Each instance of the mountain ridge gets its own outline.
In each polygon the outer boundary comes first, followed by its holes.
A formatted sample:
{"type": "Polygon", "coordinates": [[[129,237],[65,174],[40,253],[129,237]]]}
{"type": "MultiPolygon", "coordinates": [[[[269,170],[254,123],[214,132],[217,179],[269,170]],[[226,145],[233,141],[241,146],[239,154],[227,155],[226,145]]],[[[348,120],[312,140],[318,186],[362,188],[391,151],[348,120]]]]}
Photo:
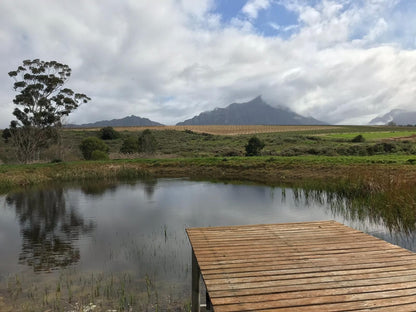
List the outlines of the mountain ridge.
{"type": "Polygon", "coordinates": [[[389,112],[381,116],[378,116],[370,121],[369,125],[385,125],[389,123],[393,123],[397,125],[415,125],[416,123],[416,111],[410,111],[402,109],[394,109],[389,112]]]}
{"type": "Polygon", "coordinates": [[[177,123],[177,125],[324,125],[325,123],[314,118],[310,117],[305,117],[294,112],[287,108],[280,107],[276,108],[271,106],[264,101],[261,96],[258,96],[249,102],[239,103],[233,103],[224,108],[215,108],[214,110],[203,112],[193,117],[182,122],[177,123]]]}
{"type": "Polygon", "coordinates": [[[65,127],[70,128],[86,128],[105,127],[109,126],[114,127],[118,127],[141,126],[163,126],[163,124],[153,121],[147,118],[144,118],[132,115],[126,117],[118,119],[107,120],[103,120],[91,123],[82,124],[80,125],[74,124],[70,124],[65,127]]]}

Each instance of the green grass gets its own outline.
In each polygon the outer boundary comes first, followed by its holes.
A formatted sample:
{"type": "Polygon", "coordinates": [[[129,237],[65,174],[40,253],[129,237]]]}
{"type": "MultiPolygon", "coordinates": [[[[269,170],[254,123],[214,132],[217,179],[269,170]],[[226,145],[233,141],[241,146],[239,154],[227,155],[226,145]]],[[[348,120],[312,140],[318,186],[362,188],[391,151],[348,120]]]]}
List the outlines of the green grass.
{"type": "Polygon", "coordinates": [[[319,181],[334,180],[356,173],[357,176],[364,170],[393,170],[406,171],[416,175],[416,156],[402,155],[391,155],[361,156],[300,156],[284,157],[272,156],[250,157],[212,157],[153,159],[131,159],[99,161],[80,161],[51,164],[16,165],[2,165],[0,172],[0,193],[6,192],[13,188],[37,185],[44,183],[54,183],[76,181],[80,182],[88,180],[113,181],[120,179],[134,179],[146,177],[189,177],[197,179],[215,179],[249,181],[272,184],[300,182],[315,180],[319,181]]]}
{"type": "MultiPolygon", "coordinates": [[[[307,155],[324,156],[356,156],[398,154],[405,154],[410,156],[416,153],[416,143],[410,141],[406,142],[389,142],[390,145],[376,146],[378,140],[395,137],[409,136],[413,134],[416,129],[412,127],[396,127],[344,126],[315,130],[286,132],[264,133],[255,134],[258,138],[265,142],[265,148],[261,151],[261,155],[274,157],[283,156],[303,156],[307,155]],[[358,134],[362,134],[367,141],[363,143],[354,143],[350,140],[358,134]]],[[[218,135],[166,129],[162,130],[151,130],[156,139],[157,145],[156,153],[150,157],[157,158],[184,158],[244,156],[246,143],[254,135],[218,135]]],[[[62,142],[61,147],[53,146],[42,152],[40,161],[46,162],[57,159],[67,162],[81,160],[82,156],[78,146],[85,137],[100,135],[98,130],[67,130],[62,131],[62,142]]],[[[110,150],[110,158],[117,159],[148,157],[150,155],[126,155],[119,152],[123,139],[129,137],[138,138],[141,132],[134,129],[134,131],[120,131],[121,137],[117,139],[105,141],[110,150]]],[[[16,163],[14,147],[0,140],[0,159],[5,163],[16,163]]]]}
{"type": "MultiPolygon", "coordinates": [[[[415,135],[416,135],[416,129],[413,131],[400,131],[366,132],[362,133],[363,137],[368,141],[376,141],[384,139],[396,138],[409,137],[415,135]]],[[[337,139],[350,140],[357,136],[357,132],[353,132],[355,133],[347,133],[329,134],[324,136],[325,138],[332,139],[337,139]]]]}

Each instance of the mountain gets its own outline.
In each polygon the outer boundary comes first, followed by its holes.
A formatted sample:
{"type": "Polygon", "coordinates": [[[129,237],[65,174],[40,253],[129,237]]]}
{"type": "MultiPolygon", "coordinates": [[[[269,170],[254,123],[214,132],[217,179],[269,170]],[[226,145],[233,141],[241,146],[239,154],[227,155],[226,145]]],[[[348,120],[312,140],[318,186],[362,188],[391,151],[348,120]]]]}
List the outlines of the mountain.
{"type": "Polygon", "coordinates": [[[375,125],[385,125],[391,122],[396,124],[397,125],[415,125],[416,123],[416,112],[414,111],[410,111],[399,109],[395,109],[382,116],[379,116],[375,118],[370,121],[370,124],[375,125]]]}
{"type": "Polygon", "coordinates": [[[176,125],[323,125],[325,123],[310,117],[304,117],[290,110],[290,109],[281,107],[275,108],[264,102],[260,95],[254,99],[245,103],[234,103],[224,108],[217,108],[211,111],[204,112],[192,118],[179,123],[176,125]]]}
{"type": "Polygon", "coordinates": [[[117,127],[140,126],[162,126],[162,124],[150,120],[146,118],[142,118],[137,116],[132,115],[130,116],[119,119],[116,119],[99,121],[92,123],[90,123],[79,125],[72,124],[66,126],[69,128],[88,128],[105,127],[109,126],[113,127],[117,127]]]}

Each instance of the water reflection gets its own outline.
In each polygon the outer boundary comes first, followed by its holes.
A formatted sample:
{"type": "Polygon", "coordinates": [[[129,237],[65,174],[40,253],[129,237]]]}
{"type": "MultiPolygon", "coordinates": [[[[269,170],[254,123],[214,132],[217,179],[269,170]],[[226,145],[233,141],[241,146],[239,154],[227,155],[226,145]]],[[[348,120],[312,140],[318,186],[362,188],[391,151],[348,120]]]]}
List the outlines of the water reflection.
{"type": "Polygon", "coordinates": [[[348,222],[365,223],[369,223],[375,226],[381,226],[389,231],[389,234],[399,237],[404,241],[412,241],[414,245],[414,240],[416,229],[416,208],[414,204],[414,199],[416,196],[416,190],[406,194],[407,197],[413,199],[405,201],[401,199],[402,194],[397,194],[397,196],[389,196],[385,193],[362,194],[359,196],[352,196],[348,197],[341,191],[305,189],[293,189],[293,194],[295,201],[298,205],[325,205],[330,208],[334,218],[342,219],[348,222]]]}
{"type": "MultiPolygon", "coordinates": [[[[403,205],[404,200],[396,200],[383,194],[355,194],[351,196],[340,190],[331,190],[276,188],[265,186],[198,182],[179,179],[148,179],[123,183],[96,181],[79,185],[70,185],[16,192],[2,198],[10,209],[0,209],[0,277],[24,272],[25,285],[30,285],[15,297],[26,307],[28,298],[32,298],[34,306],[41,306],[45,290],[59,289],[59,293],[53,294],[56,301],[43,305],[39,311],[54,310],[53,304],[69,304],[73,302],[102,302],[103,310],[122,309],[135,311],[156,310],[181,310],[189,299],[191,265],[190,261],[191,249],[184,229],[189,227],[315,221],[333,219],[406,248],[415,250],[415,210],[413,204],[403,205]],[[1,242],[8,241],[15,246],[18,239],[22,241],[21,251],[15,250],[1,242]],[[3,263],[19,261],[25,268],[8,266],[3,263]],[[69,267],[67,269],[49,273],[52,269],[69,267]],[[26,267],[39,273],[27,272],[26,267]],[[67,291],[62,292],[63,280],[67,291]],[[122,301],[124,309],[117,305],[122,301]],[[12,227],[20,227],[20,232],[12,227]]],[[[20,291],[21,284],[14,278],[12,284],[0,283],[0,295],[3,290],[1,285],[14,285],[20,291]]],[[[68,311],[74,308],[65,309],[61,306],[61,311],[68,311]]]]}
{"type": "Polygon", "coordinates": [[[95,228],[92,222],[85,222],[81,215],[77,211],[75,207],[68,206],[65,197],[65,193],[62,187],[57,188],[34,190],[23,192],[18,192],[7,195],[6,200],[7,204],[14,207],[19,222],[22,241],[21,251],[19,255],[19,263],[31,266],[35,272],[44,271],[49,271],[58,268],[66,267],[79,261],[80,257],[80,252],[75,243],[81,234],[85,234],[90,232],[95,228]]]}

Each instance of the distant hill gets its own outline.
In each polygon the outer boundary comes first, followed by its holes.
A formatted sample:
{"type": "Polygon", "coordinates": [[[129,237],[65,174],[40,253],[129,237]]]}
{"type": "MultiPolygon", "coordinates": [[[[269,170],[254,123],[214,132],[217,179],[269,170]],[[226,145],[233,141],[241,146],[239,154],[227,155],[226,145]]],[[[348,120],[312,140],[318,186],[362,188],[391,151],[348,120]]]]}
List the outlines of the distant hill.
{"type": "Polygon", "coordinates": [[[415,125],[416,123],[416,112],[414,111],[410,111],[399,109],[395,109],[382,116],[379,116],[375,118],[370,121],[370,124],[375,125],[385,125],[391,122],[395,123],[397,125],[415,125]]]}
{"type": "Polygon", "coordinates": [[[304,117],[290,110],[290,109],[281,107],[277,108],[271,106],[264,102],[260,95],[254,99],[245,103],[234,103],[224,108],[217,108],[211,111],[204,112],[192,118],[179,123],[176,125],[323,125],[324,123],[313,118],[304,117]]]}
{"type": "Polygon", "coordinates": [[[140,126],[160,126],[164,125],[157,122],[152,121],[146,118],[142,118],[137,116],[132,115],[130,116],[119,119],[117,119],[98,121],[93,123],[81,124],[82,125],[70,124],[65,127],[72,128],[86,128],[105,127],[109,126],[113,127],[117,127],[140,126]]]}

